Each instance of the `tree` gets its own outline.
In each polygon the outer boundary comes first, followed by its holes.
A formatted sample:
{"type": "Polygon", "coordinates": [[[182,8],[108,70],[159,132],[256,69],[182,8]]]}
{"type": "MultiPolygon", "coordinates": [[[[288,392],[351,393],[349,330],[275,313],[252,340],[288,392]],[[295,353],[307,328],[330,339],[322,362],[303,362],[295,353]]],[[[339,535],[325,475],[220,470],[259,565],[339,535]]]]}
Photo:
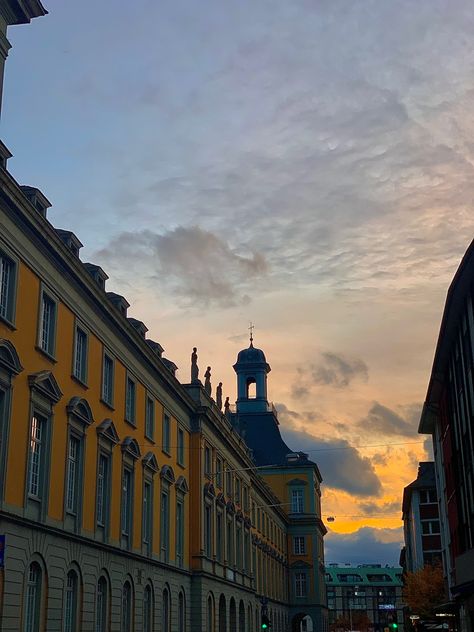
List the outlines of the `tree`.
{"type": "MultiPolygon", "coordinates": [[[[366,612],[358,611],[352,611],[352,630],[356,630],[359,632],[367,632],[368,628],[373,625],[366,612]]],[[[351,621],[349,616],[339,616],[329,627],[331,632],[347,632],[351,630],[351,621]]]]}
{"type": "Polygon", "coordinates": [[[424,567],[414,572],[407,572],[405,576],[405,584],[403,590],[403,598],[412,613],[418,615],[423,619],[428,619],[434,617],[435,613],[435,607],[446,601],[446,592],[442,569],[440,565],[425,565],[424,567]]]}

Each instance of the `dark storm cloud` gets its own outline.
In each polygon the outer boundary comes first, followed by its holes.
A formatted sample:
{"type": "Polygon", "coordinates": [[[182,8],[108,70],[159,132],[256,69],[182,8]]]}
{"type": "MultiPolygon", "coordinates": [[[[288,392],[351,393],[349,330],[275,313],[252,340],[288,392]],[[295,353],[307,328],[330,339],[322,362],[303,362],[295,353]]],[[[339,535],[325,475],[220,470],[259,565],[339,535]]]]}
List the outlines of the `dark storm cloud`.
{"type": "Polygon", "coordinates": [[[338,354],[330,352],[324,352],[322,356],[323,363],[317,366],[313,366],[311,371],[312,379],[316,384],[329,385],[338,388],[345,388],[356,378],[366,381],[368,380],[368,367],[361,359],[350,359],[338,354]]]}
{"type": "Polygon", "coordinates": [[[179,227],[161,234],[146,230],[138,232],[124,232],[113,238],[109,244],[96,253],[97,260],[103,262],[104,267],[125,266],[134,276],[139,271],[154,284],[166,288],[178,296],[184,298],[187,304],[201,306],[213,303],[223,306],[232,306],[250,300],[244,291],[249,281],[266,275],[267,265],[264,257],[258,253],[243,256],[230,248],[227,243],[212,233],[197,226],[191,227],[179,227]]]}
{"type": "Polygon", "coordinates": [[[418,436],[417,429],[419,418],[420,406],[415,406],[405,407],[403,417],[393,410],[375,401],[369,411],[367,416],[358,422],[359,427],[367,431],[388,435],[396,435],[410,437],[418,436]]]}
{"type": "MultiPolygon", "coordinates": [[[[282,436],[290,448],[308,453],[310,459],[317,463],[322,475],[324,485],[336,489],[342,490],[357,496],[376,496],[382,494],[382,485],[369,459],[361,456],[359,452],[344,439],[318,439],[303,430],[287,429],[282,426],[282,436]]],[[[284,424],[285,415],[279,415],[280,421],[284,424]]]]}
{"type": "Polygon", "coordinates": [[[345,534],[338,534],[330,531],[325,537],[325,563],[350,563],[354,565],[368,563],[378,563],[383,565],[398,566],[400,551],[403,544],[403,529],[380,529],[365,527],[353,533],[345,534]]]}
{"type": "Polygon", "coordinates": [[[378,515],[383,514],[391,515],[396,514],[401,512],[401,501],[395,501],[391,502],[379,503],[374,502],[360,503],[359,508],[363,513],[369,516],[376,514],[378,515]]]}

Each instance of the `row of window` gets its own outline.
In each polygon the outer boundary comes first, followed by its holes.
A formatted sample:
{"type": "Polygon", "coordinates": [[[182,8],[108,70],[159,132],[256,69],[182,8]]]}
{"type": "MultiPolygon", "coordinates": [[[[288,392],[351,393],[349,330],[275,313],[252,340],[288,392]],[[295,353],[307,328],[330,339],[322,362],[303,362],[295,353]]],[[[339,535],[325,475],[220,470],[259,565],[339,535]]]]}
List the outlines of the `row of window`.
{"type": "MultiPolygon", "coordinates": [[[[50,357],[54,358],[55,354],[58,312],[58,302],[51,293],[42,286],[40,298],[38,333],[37,343],[39,348],[50,357]]],[[[0,317],[9,322],[13,322],[17,264],[13,259],[0,250],[0,317]]],[[[84,385],[87,385],[88,371],[88,359],[89,335],[86,328],[80,324],[76,322],[74,334],[74,347],[72,371],[72,375],[84,385]]],[[[101,396],[104,403],[112,408],[114,404],[114,389],[115,363],[113,355],[104,350],[103,358],[101,396]]],[[[125,390],[125,409],[124,414],[125,420],[136,426],[137,381],[127,374],[125,390]]],[[[147,394],[145,404],[145,436],[154,441],[155,431],[155,400],[147,394]]],[[[171,454],[171,427],[170,416],[164,412],[162,424],[163,449],[167,454],[171,454]]],[[[184,465],[185,459],[184,431],[178,427],[177,436],[177,463],[184,465]]]]}
{"type": "MultiPolygon", "coordinates": [[[[43,632],[48,629],[46,601],[47,597],[46,575],[41,565],[35,561],[30,564],[26,577],[23,620],[23,632],[43,632]]],[[[135,629],[136,613],[141,613],[140,631],[151,632],[156,629],[158,621],[154,587],[151,581],[147,582],[143,591],[141,607],[137,607],[132,579],[128,577],[122,585],[121,596],[120,632],[131,632],[135,629]]],[[[64,632],[79,632],[82,626],[83,594],[80,575],[76,569],[72,569],[67,573],[64,592],[62,620],[64,632]]],[[[95,595],[95,632],[108,632],[110,628],[111,600],[110,583],[108,577],[104,574],[97,580],[95,595]]],[[[171,632],[171,596],[169,588],[165,586],[161,594],[161,631],[171,632]]],[[[184,590],[179,591],[177,607],[177,632],[186,632],[186,603],[184,590]]]]}

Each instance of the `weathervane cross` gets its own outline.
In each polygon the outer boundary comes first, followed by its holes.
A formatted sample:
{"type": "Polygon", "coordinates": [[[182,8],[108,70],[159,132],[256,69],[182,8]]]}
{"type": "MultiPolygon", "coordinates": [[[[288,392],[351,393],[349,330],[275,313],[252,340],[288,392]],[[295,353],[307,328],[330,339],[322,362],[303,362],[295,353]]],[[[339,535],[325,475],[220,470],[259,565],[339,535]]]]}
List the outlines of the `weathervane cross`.
{"type": "Polygon", "coordinates": [[[253,331],[255,327],[251,321],[248,328],[250,332],[250,343],[253,343],[253,331]]]}

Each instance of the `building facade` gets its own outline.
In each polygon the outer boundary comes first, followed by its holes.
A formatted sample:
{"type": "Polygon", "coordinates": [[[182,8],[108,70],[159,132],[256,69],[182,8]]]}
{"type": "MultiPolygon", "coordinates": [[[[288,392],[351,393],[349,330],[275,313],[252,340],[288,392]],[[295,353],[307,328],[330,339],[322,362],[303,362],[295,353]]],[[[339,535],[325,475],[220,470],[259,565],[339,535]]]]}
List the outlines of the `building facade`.
{"type": "Polygon", "coordinates": [[[460,264],[448,291],[425,402],[418,432],[432,435],[435,460],[436,482],[440,514],[441,539],[443,551],[443,565],[451,599],[454,603],[460,630],[472,630],[474,625],[474,433],[473,425],[474,405],[473,369],[474,363],[474,242],[472,242],[460,264]]]}
{"type": "Polygon", "coordinates": [[[417,478],[410,484],[404,488],[402,506],[402,514],[405,546],[402,550],[400,563],[404,570],[413,572],[422,568],[426,564],[442,563],[442,553],[439,514],[437,498],[434,462],[420,462],[417,478]]]}
{"type": "MultiPolygon", "coordinates": [[[[310,619],[316,629],[327,632],[323,567],[324,563],[320,503],[321,476],[316,465],[301,453],[292,453],[279,436],[276,413],[267,402],[265,369],[265,410],[242,409],[238,400],[237,413],[223,412],[221,398],[195,376],[185,385],[176,378],[176,365],[164,355],[162,344],[148,337],[146,324],[129,316],[126,297],[106,290],[107,274],[98,265],[80,260],[81,241],[70,231],[54,228],[48,220],[49,200],[37,187],[18,184],[8,171],[9,150],[1,144],[0,179],[0,631],[169,632],[248,632],[259,629],[262,613],[267,615],[275,632],[301,630],[310,619]],[[252,415],[259,413],[272,420],[268,447],[278,434],[278,451],[262,460],[256,438],[267,426],[252,427],[252,415]]],[[[25,22],[46,12],[37,0],[0,0],[4,34],[8,24],[25,22]]]]}
{"type": "Polygon", "coordinates": [[[391,631],[397,629],[403,632],[402,573],[402,567],[385,567],[367,564],[355,566],[331,564],[326,569],[327,594],[330,626],[334,631],[347,629],[348,623],[351,630],[362,629],[378,632],[391,631]]]}

